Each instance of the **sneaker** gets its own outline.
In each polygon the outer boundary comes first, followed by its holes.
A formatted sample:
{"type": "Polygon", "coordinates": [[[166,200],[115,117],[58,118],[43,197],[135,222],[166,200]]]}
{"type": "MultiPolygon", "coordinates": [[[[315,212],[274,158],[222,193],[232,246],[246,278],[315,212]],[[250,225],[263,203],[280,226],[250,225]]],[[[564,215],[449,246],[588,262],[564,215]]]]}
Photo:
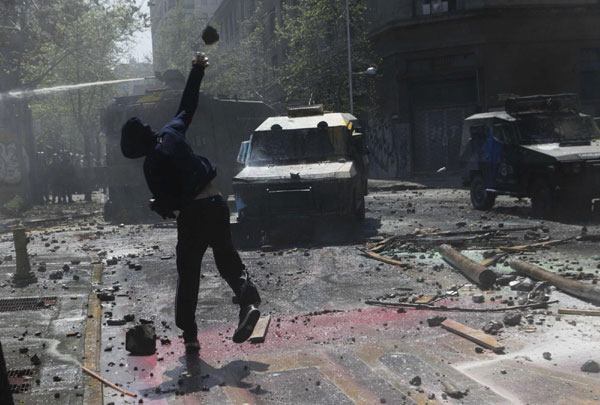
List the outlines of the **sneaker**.
{"type": "Polygon", "coordinates": [[[186,334],[185,331],[183,335],[184,341],[184,345],[187,353],[196,352],[200,351],[200,346],[199,342],[197,338],[197,332],[193,334],[186,334]]]}
{"type": "Polygon", "coordinates": [[[260,317],[260,311],[253,305],[248,305],[240,309],[239,324],[233,335],[232,340],[236,343],[241,343],[247,340],[251,335],[260,317]]]}

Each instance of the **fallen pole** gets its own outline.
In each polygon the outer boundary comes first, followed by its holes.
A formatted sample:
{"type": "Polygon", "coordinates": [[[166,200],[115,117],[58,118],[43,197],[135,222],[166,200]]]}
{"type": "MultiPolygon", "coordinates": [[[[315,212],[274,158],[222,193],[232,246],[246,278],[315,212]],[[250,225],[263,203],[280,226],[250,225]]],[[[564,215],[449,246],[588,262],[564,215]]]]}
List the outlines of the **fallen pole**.
{"type": "Polygon", "coordinates": [[[529,309],[545,308],[550,304],[558,303],[558,300],[552,301],[535,303],[523,305],[494,308],[476,308],[456,307],[438,306],[427,304],[401,303],[368,300],[363,302],[367,305],[390,307],[404,307],[418,309],[442,311],[473,312],[501,312],[514,310],[529,309]]]}
{"type": "Polygon", "coordinates": [[[492,286],[496,279],[496,275],[493,271],[478,263],[468,258],[454,249],[450,246],[444,244],[439,247],[439,251],[446,261],[447,261],[469,279],[483,288],[486,288],[492,286]]]}
{"type": "Polygon", "coordinates": [[[95,373],[86,367],[82,365],[82,370],[94,378],[95,378],[104,384],[126,395],[136,398],[138,395],[127,391],[120,387],[119,387],[105,379],[99,375],[95,373]]]}
{"type": "Polygon", "coordinates": [[[541,281],[546,281],[561,290],[578,298],[591,301],[600,305],[600,287],[593,285],[580,282],[581,281],[571,280],[554,273],[545,270],[540,267],[518,260],[512,260],[509,263],[512,268],[519,273],[527,276],[533,279],[541,281]]]}

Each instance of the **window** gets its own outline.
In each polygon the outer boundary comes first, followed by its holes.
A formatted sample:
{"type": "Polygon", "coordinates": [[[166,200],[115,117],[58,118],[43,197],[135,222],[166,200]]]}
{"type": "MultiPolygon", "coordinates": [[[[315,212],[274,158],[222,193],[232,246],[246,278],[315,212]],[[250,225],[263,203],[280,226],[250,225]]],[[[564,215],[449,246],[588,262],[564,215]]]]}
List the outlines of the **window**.
{"type": "Polygon", "coordinates": [[[494,127],[494,137],[500,142],[506,144],[518,144],[514,128],[509,124],[495,124],[494,127]]]}
{"type": "Polygon", "coordinates": [[[422,15],[429,15],[442,13],[446,13],[450,11],[456,10],[456,0],[418,0],[421,4],[421,11],[422,15]]]}

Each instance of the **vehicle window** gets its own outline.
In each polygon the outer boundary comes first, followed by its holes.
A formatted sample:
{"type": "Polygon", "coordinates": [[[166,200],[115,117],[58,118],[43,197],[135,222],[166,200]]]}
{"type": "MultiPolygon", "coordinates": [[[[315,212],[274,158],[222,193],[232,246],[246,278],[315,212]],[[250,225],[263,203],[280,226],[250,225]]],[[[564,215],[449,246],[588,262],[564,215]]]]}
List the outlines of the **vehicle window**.
{"type": "Polygon", "coordinates": [[[476,152],[482,147],[485,142],[487,137],[486,135],[485,126],[474,126],[470,128],[471,140],[470,145],[471,143],[472,152],[476,152]]]}
{"type": "Polygon", "coordinates": [[[573,141],[588,141],[594,139],[600,138],[600,131],[592,118],[588,116],[577,115],[573,114],[531,114],[519,118],[518,123],[519,133],[524,144],[534,144],[573,141]]]}
{"type": "Polygon", "coordinates": [[[517,139],[513,127],[509,124],[498,124],[493,127],[494,134],[494,138],[500,142],[506,144],[513,144],[517,143],[517,139]]]}
{"type": "Polygon", "coordinates": [[[315,128],[309,129],[282,131],[264,131],[253,133],[252,142],[248,164],[255,166],[282,163],[293,163],[310,162],[332,160],[349,157],[349,134],[344,127],[330,129],[323,131],[315,128]]]}

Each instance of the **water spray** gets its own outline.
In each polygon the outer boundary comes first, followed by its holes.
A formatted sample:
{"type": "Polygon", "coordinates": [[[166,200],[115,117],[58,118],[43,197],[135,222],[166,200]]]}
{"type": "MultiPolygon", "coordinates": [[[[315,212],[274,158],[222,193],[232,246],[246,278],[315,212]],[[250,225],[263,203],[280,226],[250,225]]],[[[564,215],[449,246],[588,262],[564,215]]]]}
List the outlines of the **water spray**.
{"type": "Polygon", "coordinates": [[[146,78],[141,78],[125,79],[102,81],[69,85],[63,85],[47,88],[28,90],[16,90],[3,93],[0,93],[0,101],[10,98],[22,98],[31,96],[52,94],[52,93],[75,90],[90,87],[123,83],[145,80],[146,78]]]}

